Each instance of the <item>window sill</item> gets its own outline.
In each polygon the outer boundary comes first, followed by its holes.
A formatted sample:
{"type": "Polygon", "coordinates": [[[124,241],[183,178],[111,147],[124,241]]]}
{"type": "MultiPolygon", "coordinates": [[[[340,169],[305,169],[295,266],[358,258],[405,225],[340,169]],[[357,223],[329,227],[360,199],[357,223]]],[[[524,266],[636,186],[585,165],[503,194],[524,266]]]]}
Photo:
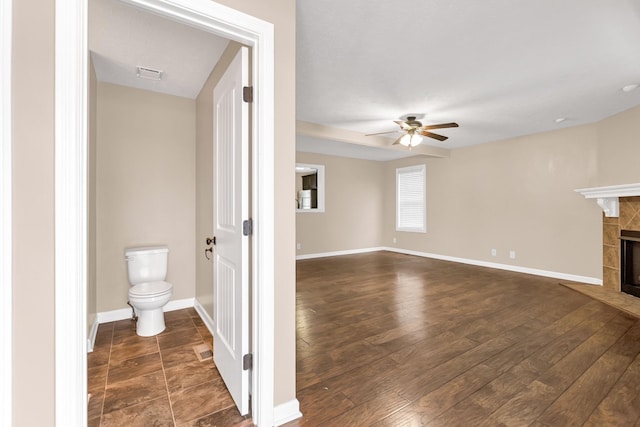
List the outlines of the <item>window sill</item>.
{"type": "Polygon", "coordinates": [[[324,209],[317,208],[305,209],[301,209],[297,208],[296,211],[296,213],[324,213],[324,209]]]}

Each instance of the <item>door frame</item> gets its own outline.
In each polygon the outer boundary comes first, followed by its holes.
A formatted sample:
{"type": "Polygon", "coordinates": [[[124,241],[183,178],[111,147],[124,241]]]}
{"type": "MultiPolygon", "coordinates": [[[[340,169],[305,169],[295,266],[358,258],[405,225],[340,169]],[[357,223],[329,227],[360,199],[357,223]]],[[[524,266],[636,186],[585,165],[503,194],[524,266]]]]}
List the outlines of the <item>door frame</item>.
{"type": "MultiPolygon", "coordinates": [[[[55,397],[56,425],[87,425],[87,307],[86,301],[87,271],[87,128],[88,0],[56,1],[55,10],[55,397]]],[[[274,275],[275,267],[274,244],[275,233],[274,194],[274,113],[275,53],[273,24],[209,0],[121,0],[167,18],[179,21],[251,47],[253,96],[251,129],[252,207],[251,214],[255,224],[251,250],[252,333],[251,342],[254,362],[252,376],[252,418],[258,426],[273,426],[274,356],[274,275]]]]}
{"type": "Polygon", "coordinates": [[[11,83],[12,69],[12,0],[0,1],[0,91],[1,95],[0,100],[0,210],[2,214],[0,222],[0,377],[2,381],[0,385],[0,426],[12,426],[13,391],[12,356],[13,327],[12,296],[12,161],[12,115],[11,111],[12,97],[11,83]]]}

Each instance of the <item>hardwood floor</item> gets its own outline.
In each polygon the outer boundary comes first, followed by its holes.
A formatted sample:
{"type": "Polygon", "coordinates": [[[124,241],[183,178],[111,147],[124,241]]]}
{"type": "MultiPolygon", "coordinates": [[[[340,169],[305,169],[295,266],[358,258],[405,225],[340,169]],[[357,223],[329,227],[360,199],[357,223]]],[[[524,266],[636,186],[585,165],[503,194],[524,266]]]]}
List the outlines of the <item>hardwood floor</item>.
{"type": "Polygon", "coordinates": [[[567,283],[563,283],[565,286],[582,293],[592,298],[619,309],[632,315],[633,316],[640,318],[640,298],[616,290],[605,288],[601,286],[585,284],[567,283]]]}
{"type": "Polygon", "coordinates": [[[297,381],[298,397],[304,417],[286,426],[495,426],[640,425],[640,323],[635,317],[560,285],[558,280],[385,252],[297,261],[297,381]]]}

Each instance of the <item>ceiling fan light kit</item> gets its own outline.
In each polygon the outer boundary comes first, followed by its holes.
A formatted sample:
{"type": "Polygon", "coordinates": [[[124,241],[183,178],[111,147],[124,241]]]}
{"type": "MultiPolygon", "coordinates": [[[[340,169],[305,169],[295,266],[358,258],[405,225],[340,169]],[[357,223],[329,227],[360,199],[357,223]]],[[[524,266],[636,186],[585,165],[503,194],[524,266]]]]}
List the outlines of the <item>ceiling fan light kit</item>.
{"type": "Polygon", "coordinates": [[[401,137],[399,142],[401,145],[409,147],[409,148],[414,147],[418,145],[422,142],[423,138],[420,135],[412,134],[407,133],[401,137]]]}
{"type": "Polygon", "coordinates": [[[448,137],[430,132],[427,130],[447,128],[458,127],[458,123],[447,123],[423,126],[421,122],[417,121],[415,116],[408,116],[406,120],[393,121],[400,126],[400,130],[370,134],[365,135],[367,136],[387,134],[402,132],[404,133],[394,141],[392,145],[400,144],[409,147],[409,149],[418,145],[422,142],[423,136],[439,140],[440,141],[445,141],[448,137]]]}

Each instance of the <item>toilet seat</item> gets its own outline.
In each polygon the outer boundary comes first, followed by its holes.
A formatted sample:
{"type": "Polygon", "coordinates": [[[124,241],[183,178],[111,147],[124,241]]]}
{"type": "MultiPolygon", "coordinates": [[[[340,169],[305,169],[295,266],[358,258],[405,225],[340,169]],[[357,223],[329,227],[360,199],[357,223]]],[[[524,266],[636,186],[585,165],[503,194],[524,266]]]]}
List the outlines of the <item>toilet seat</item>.
{"type": "Polygon", "coordinates": [[[164,281],[154,281],[150,282],[141,283],[131,287],[129,291],[129,297],[150,298],[160,296],[172,291],[172,284],[164,281]]]}

